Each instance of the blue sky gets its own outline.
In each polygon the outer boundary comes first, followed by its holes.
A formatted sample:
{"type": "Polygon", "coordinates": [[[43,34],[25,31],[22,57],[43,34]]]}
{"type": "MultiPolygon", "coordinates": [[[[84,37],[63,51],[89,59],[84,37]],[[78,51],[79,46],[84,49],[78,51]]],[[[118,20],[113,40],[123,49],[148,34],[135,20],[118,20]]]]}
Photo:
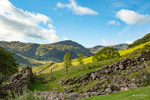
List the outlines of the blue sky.
{"type": "Polygon", "coordinates": [[[12,41],[16,40],[17,41],[29,42],[44,43],[51,43],[55,42],[69,39],[77,42],[87,47],[92,47],[96,45],[111,45],[123,43],[132,43],[133,41],[142,37],[150,31],[150,0],[0,0],[0,6],[6,9],[0,10],[0,27],[2,27],[0,35],[0,40],[12,41]],[[33,27],[32,30],[29,26],[33,27]]]}

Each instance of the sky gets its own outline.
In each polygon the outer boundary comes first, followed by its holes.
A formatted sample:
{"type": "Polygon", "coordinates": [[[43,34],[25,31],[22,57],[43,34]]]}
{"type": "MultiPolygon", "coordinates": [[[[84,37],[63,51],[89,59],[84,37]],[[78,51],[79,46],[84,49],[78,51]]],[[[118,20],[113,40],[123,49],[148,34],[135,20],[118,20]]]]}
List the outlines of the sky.
{"type": "Polygon", "coordinates": [[[125,43],[131,44],[134,41],[142,37],[150,32],[150,0],[0,0],[0,41],[11,41],[32,42],[36,43],[47,44],[65,40],[71,40],[79,43],[86,47],[92,47],[98,45],[105,45],[103,46],[125,43]]]}

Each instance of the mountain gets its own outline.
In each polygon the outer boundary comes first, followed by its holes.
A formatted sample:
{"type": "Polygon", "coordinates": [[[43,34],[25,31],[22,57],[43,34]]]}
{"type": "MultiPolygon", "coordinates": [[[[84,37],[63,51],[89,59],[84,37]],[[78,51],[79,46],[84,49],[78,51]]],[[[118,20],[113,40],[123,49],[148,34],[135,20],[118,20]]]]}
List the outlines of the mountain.
{"type": "MultiPolygon", "coordinates": [[[[117,48],[118,50],[122,50],[127,49],[128,45],[129,44],[118,44],[120,45],[107,46],[108,47],[117,48]]],[[[99,45],[92,48],[89,48],[89,50],[93,53],[95,53],[99,51],[105,47],[105,46],[99,45]]]]}
{"type": "Polygon", "coordinates": [[[127,47],[130,48],[135,47],[136,46],[147,42],[150,41],[150,33],[149,33],[142,38],[135,41],[130,45],[127,47]]]}
{"type": "Polygon", "coordinates": [[[85,56],[90,56],[93,54],[90,51],[81,45],[77,43],[70,40],[66,40],[68,41],[63,41],[51,44],[44,44],[28,43],[24,43],[16,41],[12,42],[0,41],[0,46],[4,48],[9,51],[13,52],[14,53],[16,58],[20,58],[18,60],[18,62],[25,64],[30,64],[28,63],[29,61],[32,62],[29,60],[36,60],[37,62],[40,61],[52,61],[56,62],[63,61],[63,56],[64,58],[65,53],[70,52],[73,59],[77,57],[77,54],[82,53],[84,57],[85,56]],[[20,60],[22,61],[19,61],[20,60]]]}

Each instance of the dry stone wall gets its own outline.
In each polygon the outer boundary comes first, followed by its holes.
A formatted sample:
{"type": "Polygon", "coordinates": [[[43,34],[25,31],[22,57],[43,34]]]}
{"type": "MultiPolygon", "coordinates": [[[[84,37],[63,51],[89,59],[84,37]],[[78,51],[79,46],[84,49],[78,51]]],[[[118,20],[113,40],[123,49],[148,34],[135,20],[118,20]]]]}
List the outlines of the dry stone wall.
{"type": "Polygon", "coordinates": [[[120,60],[122,61],[115,62],[111,65],[106,65],[102,67],[102,68],[95,71],[84,74],[83,76],[70,78],[66,80],[62,81],[62,84],[67,85],[71,85],[74,87],[70,88],[65,88],[63,89],[67,92],[73,92],[77,90],[78,88],[83,87],[84,87],[89,84],[95,80],[97,80],[97,82],[89,89],[84,92],[96,92],[100,95],[112,93],[120,91],[122,91],[139,87],[141,86],[141,84],[138,79],[137,80],[134,76],[132,79],[127,78],[129,77],[124,77],[132,73],[139,72],[146,67],[147,67],[147,65],[146,61],[150,60],[150,51],[143,51],[139,57],[132,58],[132,59],[127,58],[120,60]]]}
{"type": "Polygon", "coordinates": [[[26,67],[22,69],[22,71],[17,74],[14,75],[10,77],[8,81],[9,81],[9,82],[3,85],[0,85],[0,98],[4,98],[8,95],[8,91],[12,91],[10,92],[18,94],[23,94],[23,92],[25,88],[28,89],[29,89],[30,84],[32,76],[33,76],[32,69],[33,68],[27,67],[26,67]]]}

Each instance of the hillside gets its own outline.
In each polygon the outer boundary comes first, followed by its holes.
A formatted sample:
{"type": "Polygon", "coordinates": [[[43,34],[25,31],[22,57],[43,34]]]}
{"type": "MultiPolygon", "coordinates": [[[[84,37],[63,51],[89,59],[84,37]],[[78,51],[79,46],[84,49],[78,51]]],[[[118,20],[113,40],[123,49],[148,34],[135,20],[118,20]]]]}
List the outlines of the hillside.
{"type": "MultiPolygon", "coordinates": [[[[67,52],[70,52],[72,56],[73,59],[77,57],[77,54],[82,53],[84,57],[85,56],[90,56],[93,54],[90,51],[81,45],[75,42],[71,41],[67,40],[69,41],[63,41],[52,44],[42,44],[28,43],[16,42],[18,41],[14,42],[10,42],[0,41],[0,46],[8,50],[9,51],[13,52],[16,56],[14,57],[19,58],[18,61],[18,62],[22,64],[22,63],[25,64],[30,64],[28,63],[29,61],[27,60],[32,59],[37,61],[35,62],[42,61],[52,61],[56,62],[63,61],[64,54],[67,52]]],[[[36,65],[42,64],[40,63],[36,65]]]]}
{"type": "MultiPolygon", "coordinates": [[[[128,45],[129,44],[119,44],[117,45],[109,46],[107,47],[117,48],[119,50],[123,50],[127,49],[128,45]]],[[[89,48],[90,52],[95,53],[99,51],[103,48],[105,47],[101,45],[99,45],[92,48],[89,48]]]]}
{"type": "MultiPolygon", "coordinates": [[[[138,55],[139,57],[139,53],[143,50],[142,48],[147,45],[150,45],[150,42],[146,42],[146,43],[141,44],[134,47],[123,50],[120,50],[119,52],[122,57],[124,57],[128,56],[129,53],[129,55],[133,53],[131,52],[135,53],[135,54],[131,56],[133,57],[138,55]],[[141,51],[137,53],[137,54],[134,52],[139,51],[141,51]]],[[[46,70],[41,73],[48,73],[52,68],[54,71],[58,71],[62,69],[63,69],[63,62],[58,62],[60,63],[56,63],[47,70],[46,70]]],[[[91,57],[86,57],[83,59],[84,63],[84,64],[88,64],[92,63],[92,60],[93,56],[89,56],[91,57]]],[[[35,68],[34,69],[35,72],[38,72],[40,68],[41,69],[46,67],[50,64],[48,64],[35,68]]],[[[72,62],[73,66],[77,66],[78,64],[78,63],[76,59],[75,58],[72,62]]],[[[103,46],[97,46],[95,47],[97,51],[98,48],[103,48],[103,46]]],[[[127,47],[128,44],[123,44],[122,45],[123,48],[123,45],[126,45],[124,47],[128,48],[127,47]]],[[[121,43],[120,45],[116,45],[116,47],[119,46],[121,46],[121,43]]]]}
{"type": "Polygon", "coordinates": [[[130,45],[127,47],[130,48],[135,47],[136,46],[147,42],[150,41],[150,33],[149,33],[142,38],[135,41],[130,45]]]}
{"type": "MultiPolygon", "coordinates": [[[[150,54],[150,51],[146,52],[143,51],[148,50],[150,50],[150,46],[147,46],[137,50],[132,53],[128,54],[128,56],[124,56],[119,58],[115,58],[111,60],[109,60],[101,61],[99,66],[98,67],[97,62],[94,62],[85,64],[85,69],[82,69],[82,66],[77,65],[69,68],[69,74],[67,75],[64,68],[60,70],[54,71],[53,74],[54,79],[51,78],[52,73],[49,73],[50,71],[46,74],[42,74],[37,76],[42,80],[36,83],[32,84],[32,88],[30,89],[34,90],[36,89],[40,91],[52,91],[63,92],[65,91],[69,93],[71,93],[67,95],[71,95],[72,92],[79,92],[83,93],[81,96],[91,97],[92,96],[108,94],[116,93],[116,92],[128,90],[136,88],[150,84],[149,81],[144,79],[144,77],[149,77],[147,76],[150,71],[149,65],[150,67],[150,59],[148,55],[150,54]],[[144,57],[145,61],[144,62],[142,57],[144,57]]],[[[141,94],[141,92],[142,92],[140,88],[135,90],[135,91],[139,90],[141,94]]],[[[55,68],[59,67],[59,65],[58,64],[55,68]]],[[[102,97],[95,97],[96,98],[104,98],[102,97]]],[[[93,99],[88,98],[87,100],[91,100],[93,99]]],[[[100,100],[98,99],[94,99],[94,96],[93,100],[100,100]]],[[[47,92],[47,94],[49,93],[51,92],[47,92]]],[[[121,96],[123,95],[122,93],[121,96]]]]}
{"type": "Polygon", "coordinates": [[[147,45],[150,45],[150,41],[145,43],[129,48],[124,50],[119,51],[120,55],[123,56],[133,52],[134,51],[142,48],[147,45]]]}

